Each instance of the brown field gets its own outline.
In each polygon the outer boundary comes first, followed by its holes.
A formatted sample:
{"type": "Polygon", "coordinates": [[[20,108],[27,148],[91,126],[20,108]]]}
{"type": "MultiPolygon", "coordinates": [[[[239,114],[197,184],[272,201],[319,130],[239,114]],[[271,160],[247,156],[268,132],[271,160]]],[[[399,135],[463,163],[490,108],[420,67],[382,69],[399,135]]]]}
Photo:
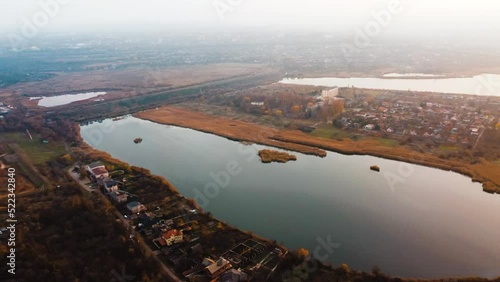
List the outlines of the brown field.
{"type": "Polygon", "coordinates": [[[313,147],[274,140],[273,137],[280,132],[278,129],[235,120],[233,120],[178,108],[174,107],[163,107],[158,109],[138,113],[133,116],[156,122],[194,129],[203,132],[215,134],[233,140],[250,142],[282,148],[318,156],[326,156],[326,151],[313,147]]]}
{"type": "MultiPolygon", "coordinates": [[[[153,69],[136,67],[116,70],[94,70],[82,72],[70,73],[57,73],[57,76],[43,81],[22,83],[11,86],[0,90],[0,97],[17,97],[20,95],[35,96],[48,96],[72,93],[90,92],[99,91],[108,91],[107,99],[111,99],[129,96],[138,95],[159,91],[200,84],[206,82],[260,73],[269,70],[262,66],[254,64],[213,64],[211,65],[204,65],[157,69],[153,69]]],[[[24,103],[29,106],[34,106],[38,102],[25,99],[24,103]]]]}
{"type": "Polygon", "coordinates": [[[163,107],[158,109],[142,112],[135,115],[136,117],[160,123],[184,127],[218,135],[234,140],[252,142],[319,156],[325,156],[326,152],[321,149],[347,154],[369,155],[428,166],[457,172],[471,177],[475,181],[483,183],[486,191],[500,193],[500,165],[484,160],[476,164],[465,163],[457,160],[444,160],[432,154],[418,152],[403,146],[386,146],[376,139],[364,138],[358,141],[348,140],[340,141],[310,136],[300,131],[282,130],[254,124],[205,114],[175,107],[163,107]]]}

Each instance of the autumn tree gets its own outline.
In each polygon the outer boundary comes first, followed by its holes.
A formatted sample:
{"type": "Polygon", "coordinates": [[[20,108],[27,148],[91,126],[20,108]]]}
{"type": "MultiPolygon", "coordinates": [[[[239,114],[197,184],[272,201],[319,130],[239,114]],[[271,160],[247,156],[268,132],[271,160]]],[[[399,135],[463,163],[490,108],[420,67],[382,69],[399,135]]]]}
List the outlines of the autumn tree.
{"type": "Polygon", "coordinates": [[[299,257],[304,258],[308,256],[309,255],[309,251],[308,250],[304,248],[299,248],[301,249],[298,249],[297,253],[299,257]]]}
{"type": "Polygon", "coordinates": [[[298,116],[300,114],[301,110],[301,106],[299,105],[295,105],[291,107],[291,112],[294,116],[298,116]]]}

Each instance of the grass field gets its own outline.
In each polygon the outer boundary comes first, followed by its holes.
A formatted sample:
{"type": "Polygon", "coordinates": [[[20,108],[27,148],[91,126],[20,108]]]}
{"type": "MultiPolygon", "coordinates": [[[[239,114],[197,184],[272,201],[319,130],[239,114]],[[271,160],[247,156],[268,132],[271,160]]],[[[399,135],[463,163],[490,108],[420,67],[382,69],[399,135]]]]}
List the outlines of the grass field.
{"type": "Polygon", "coordinates": [[[382,138],[375,138],[379,143],[381,145],[386,147],[390,147],[393,148],[399,145],[399,142],[397,140],[382,138]]]}
{"type": "Polygon", "coordinates": [[[33,140],[30,139],[27,134],[23,133],[2,133],[2,139],[10,143],[17,143],[26,154],[30,160],[34,165],[42,164],[59,156],[65,153],[65,149],[63,144],[58,143],[54,143],[44,144],[42,139],[38,136],[33,136],[33,140]]]}
{"type": "Polygon", "coordinates": [[[329,139],[340,139],[349,138],[350,134],[342,130],[336,128],[330,125],[321,125],[311,133],[310,134],[311,136],[329,139]]]}
{"type": "Polygon", "coordinates": [[[459,151],[460,149],[454,146],[441,145],[437,148],[440,150],[446,152],[452,152],[459,151]]]}

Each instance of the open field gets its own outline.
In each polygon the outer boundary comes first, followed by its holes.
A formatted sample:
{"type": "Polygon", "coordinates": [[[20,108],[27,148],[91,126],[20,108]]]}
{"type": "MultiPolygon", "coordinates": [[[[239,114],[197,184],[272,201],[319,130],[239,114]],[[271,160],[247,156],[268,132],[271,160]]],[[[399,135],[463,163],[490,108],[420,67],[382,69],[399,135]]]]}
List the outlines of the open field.
{"type": "Polygon", "coordinates": [[[311,136],[322,138],[331,139],[339,139],[339,140],[350,137],[350,134],[342,130],[336,128],[330,125],[321,125],[315,129],[311,134],[311,136]]]}
{"type": "Polygon", "coordinates": [[[451,170],[471,177],[475,181],[482,182],[486,190],[490,192],[500,192],[500,165],[483,159],[476,165],[453,159],[445,160],[429,153],[416,151],[404,146],[396,146],[394,142],[375,138],[364,138],[358,141],[348,139],[340,141],[312,136],[297,130],[280,130],[264,126],[242,122],[173,107],[163,107],[158,109],[142,112],[135,115],[136,117],[160,123],[185,127],[222,136],[233,140],[246,141],[277,147],[309,154],[324,155],[326,150],[347,154],[370,155],[428,166],[446,170],[451,170]]]}
{"type": "MultiPolygon", "coordinates": [[[[66,73],[58,73],[54,76],[45,80],[15,84],[0,90],[0,97],[15,97],[24,96],[31,97],[102,91],[108,92],[104,99],[116,99],[122,97],[135,96],[157,91],[172,89],[235,77],[256,74],[261,72],[265,69],[262,65],[248,64],[212,64],[208,65],[187,66],[172,68],[150,68],[137,66],[123,69],[107,70],[96,70],[66,73]]],[[[37,102],[26,99],[22,102],[28,106],[35,106],[37,102]]]]}
{"type": "Polygon", "coordinates": [[[20,133],[16,132],[17,133],[3,133],[0,138],[0,142],[5,143],[13,143],[18,144],[21,149],[25,152],[27,156],[34,165],[40,165],[61,155],[65,152],[64,144],[58,143],[52,143],[44,144],[42,139],[37,135],[32,136],[34,140],[30,140],[27,134],[20,133]]]}

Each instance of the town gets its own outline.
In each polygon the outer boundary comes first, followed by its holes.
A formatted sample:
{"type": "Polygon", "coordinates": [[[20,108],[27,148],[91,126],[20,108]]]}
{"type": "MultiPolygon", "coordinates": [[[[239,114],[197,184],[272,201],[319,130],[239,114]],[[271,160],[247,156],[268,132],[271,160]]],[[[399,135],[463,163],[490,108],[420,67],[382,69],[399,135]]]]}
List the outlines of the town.
{"type": "Polygon", "coordinates": [[[380,91],[373,96],[374,90],[344,89],[340,92],[345,94],[345,111],[334,119],[334,125],[340,128],[368,133],[373,132],[381,132],[386,135],[397,136],[405,136],[416,139],[423,138],[439,143],[460,144],[466,146],[472,146],[476,143],[484,129],[489,126],[496,127],[499,121],[500,98],[496,97],[447,94],[419,93],[396,91],[380,91]]]}

